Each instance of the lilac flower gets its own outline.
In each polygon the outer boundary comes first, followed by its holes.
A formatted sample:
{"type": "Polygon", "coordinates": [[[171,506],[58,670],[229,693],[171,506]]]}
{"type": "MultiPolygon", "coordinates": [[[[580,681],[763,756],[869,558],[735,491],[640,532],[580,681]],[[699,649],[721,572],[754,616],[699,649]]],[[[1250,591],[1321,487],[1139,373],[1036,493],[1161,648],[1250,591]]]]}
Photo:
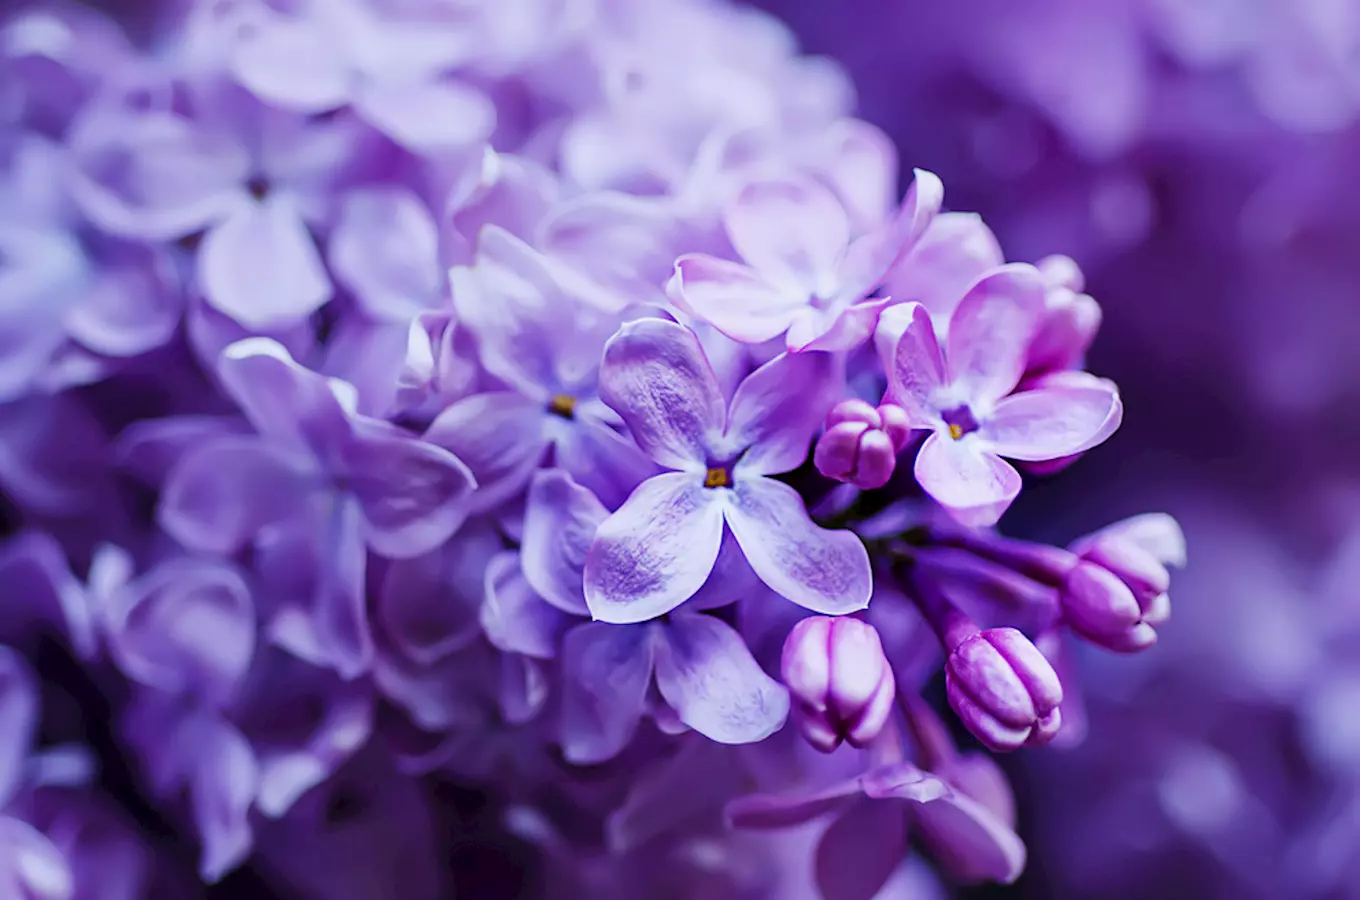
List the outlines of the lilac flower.
{"type": "Polygon", "coordinates": [[[935,176],[919,169],[895,220],[853,240],[848,215],[832,191],[812,179],[756,182],[742,191],[724,218],[727,236],[746,263],[740,264],[704,255],[686,255],[677,260],[673,286],[679,303],[732,338],[756,344],[786,333],[789,350],[839,350],[856,345],[869,337],[886,300],[865,302],[899,258],[909,251],[940,207],[943,187],[935,176]]]}
{"type": "Polygon", "coordinates": [[[643,452],[669,471],[646,480],[599,529],[585,561],[585,594],[593,616],[609,623],[641,622],[669,612],[698,592],[716,563],[725,528],[730,529],[751,567],[770,588],[812,611],[837,614],[866,606],[871,585],[867,551],[854,535],[827,531],[813,524],[795,490],[768,477],[795,467],[805,458],[811,435],[826,408],[821,399],[832,376],[830,356],[822,353],[785,354],[756,370],[740,384],[730,404],[725,404],[711,368],[694,332],[673,322],[652,318],[627,324],[606,346],[600,374],[601,397],[621,416],[643,452]]]}
{"type": "Polygon", "coordinates": [[[563,282],[569,277],[555,264],[504,230],[489,225],[481,232],[476,266],[452,270],[455,303],[464,324],[476,337],[483,367],[506,385],[506,389],[471,395],[445,409],[426,430],[425,441],[451,450],[467,463],[481,488],[471,500],[471,510],[484,511],[520,492],[551,446],[555,462],[612,503],[620,499],[654,468],[628,441],[609,426],[610,414],[595,396],[599,351],[615,324],[611,317],[591,311],[563,282]],[[562,341],[563,334],[574,334],[572,341],[562,341]]]}
{"type": "Polygon", "coordinates": [[[815,615],[799,622],[786,639],[781,660],[781,676],[796,702],[800,730],[814,747],[829,753],[843,741],[862,748],[879,735],[892,709],[896,694],[893,671],[884,655],[880,637],[874,627],[851,617],[830,618],[815,615]]]}
{"type": "Polygon", "coordinates": [[[924,489],[963,522],[979,526],[994,523],[1019,493],[1020,477],[1001,457],[1043,461],[1068,456],[1103,442],[1117,427],[1123,415],[1117,392],[1110,383],[1091,378],[1075,385],[1030,390],[1012,394],[1025,368],[1027,347],[1043,303],[1042,281],[1034,268],[1012,264],[983,277],[970,288],[951,318],[946,348],[941,347],[928,314],[918,303],[907,307],[902,314],[909,322],[895,344],[889,370],[888,400],[904,408],[912,425],[932,429],[917,457],[915,474],[924,489]]]}

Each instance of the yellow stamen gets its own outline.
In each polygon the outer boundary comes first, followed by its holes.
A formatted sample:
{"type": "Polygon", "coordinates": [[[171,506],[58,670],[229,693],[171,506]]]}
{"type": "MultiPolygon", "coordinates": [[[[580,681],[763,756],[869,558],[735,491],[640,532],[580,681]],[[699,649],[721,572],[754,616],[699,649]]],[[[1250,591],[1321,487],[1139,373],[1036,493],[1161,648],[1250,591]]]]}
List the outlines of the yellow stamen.
{"type": "Polygon", "coordinates": [[[551,413],[567,418],[573,418],[575,408],[577,401],[575,397],[564,394],[558,394],[553,397],[549,404],[549,409],[551,413]]]}
{"type": "Polygon", "coordinates": [[[962,426],[958,424],[950,424],[948,428],[950,436],[955,440],[959,440],[965,434],[962,426]]]}
{"type": "Polygon", "coordinates": [[[705,488],[721,488],[730,486],[731,480],[729,471],[726,468],[720,467],[708,469],[704,482],[705,488]]]}

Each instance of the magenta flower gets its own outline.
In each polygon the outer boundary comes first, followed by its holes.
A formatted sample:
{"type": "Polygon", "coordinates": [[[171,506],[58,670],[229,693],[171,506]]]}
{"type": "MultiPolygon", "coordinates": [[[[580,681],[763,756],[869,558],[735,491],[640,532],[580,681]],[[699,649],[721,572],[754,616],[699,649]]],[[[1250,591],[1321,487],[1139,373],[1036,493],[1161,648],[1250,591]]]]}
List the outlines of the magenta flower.
{"type": "Polygon", "coordinates": [[[746,377],[728,405],[696,335],[686,327],[658,318],[628,323],[606,346],[600,373],[600,397],[622,417],[639,446],[652,460],[670,471],[648,478],[600,528],[585,562],[585,596],[594,617],[609,622],[639,622],[665,614],[695,594],[712,572],[726,528],[732,533],[753,570],[774,591],[815,612],[838,614],[866,607],[872,584],[866,548],[852,533],[827,531],[813,524],[797,491],[767,476],[789,471],[805,461],[810,440],[828,404],[823,400],[832,377],[832,359],[825,353],[783,354],[746,377]]]}
{"type": "Polygon", "coordinates": [[[862,748],[879,735],[890,716],[896,696],[895,679],[876,628],[856,618],[813,616],[801,620],[788,634],[781,657],[781,676],[795,699],[799,729],[815,748],[829,753],[844,741],[862,748]]]}
{"type": "Polygon", "coordinates": [[[927,309],[916,303],[897,314],[909,321],[885,364],[889,372],[888,401],[905,408],[913,426],[931,430],[916,459],[915,475],[922,488],[963,523],[971,525],[994,524],[1020,492],[1020,476],[1002,457],[1035,462],[1069,456],[1100,444],[1118,427],[1123,414],[1118,392],[1111,383],[1087,375],[1079,381],[1012,394],[1025,370],[1028,346],[1044,306],[1044,282],[1033,266],[1013,264],[1000,267],[973,284],[951,317],[946,345],[942,349],[927,309]]]}
{"type": "Polygon", "coordinates": [[[745,263],[736,263],[705,254],[687,254],[677,259],[672,287],[678,302],[734,340],[757,344],[785,334],[789,350],[840,350],[867,340],[887,299],[867,301],[897,261],[908,252],[939,210],[944,188],[934,174],[916,169],[915,179],[895,218],[876,231],[854,238],[846,209],[831,190],[812,178],[752,182],[740,193],[724,218],[727,236],[745,263]]]}

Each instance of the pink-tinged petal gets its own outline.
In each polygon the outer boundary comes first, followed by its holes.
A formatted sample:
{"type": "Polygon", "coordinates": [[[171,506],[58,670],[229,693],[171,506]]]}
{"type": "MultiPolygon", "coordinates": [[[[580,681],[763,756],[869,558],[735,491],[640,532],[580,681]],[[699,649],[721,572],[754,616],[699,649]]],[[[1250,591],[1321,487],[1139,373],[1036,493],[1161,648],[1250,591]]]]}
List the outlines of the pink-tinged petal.
{"type": "Polygon", "coordinates": [[[894,218],[884,226],[855,240],[849,247],[837,270],[837,297],[840,303],[851,303],[866,297],[882,284],[895,265],[913,249],[938,213],[943,202],[943,185],[939,178],[928,171],[915,169],[913,181],[894,218]]]}
{"type": "Polygon", "coordinates": [[[614,509],[621,505],[639,484],[661,471],[660,467],[644,454],[633,441],[598,420],[582,415],[570,423],[558,420],[551,423],[550,430],[556,432],[554,460],[557,466],[567,471],[582,485],[594,493],[607,508],[614,509]]]}
{"type": "Polygon", "coordinates": [[[694,595],[704,584],[716,563],[723,531],[724,491],[706,488],[692,474],[666,473],[647,480],[620,509],[602,523],[587,554],[584,572],[585,599],[594,618],[611,623],[643,622],[666,614],[694,595]]]}
{"type": "Polygon", "coordinates": [[[918,838],[953,877],[965,882],[989,881],[1008,884],[1016,880],[1024,869],[1027,856],[1025,845],[1012,828],[977,801],[957,791],[952,791],[944,797],[913,806],[912,816],[918,838]]]}
{"type": "Polygon", "coordinates": [[[827,813],[848,807],[863,795],[858,778],[839,782],[818,790],[786,794],[754,794],[740,797],[728,803],[724,810],[725,819],[732,827],[747,830],[778,830],[808,822],[827,813]]]}
{"type": "Polygon", "coordinates": [[[580,625],[566,634],[562,648],[562,701],[561,738],[564,757],[573,764],[591,765],[606,761],[619,753],[631,740],[642,718],[647,693],[652,677],[654,651],[652,629],[647,626],[623,626],[596,622],[580,625]]]}
{"type": "Polygon", "coordinates": [[[1100,530],[1095,536],[1104,539],[1117,538],[1122,541],[1127,541],[1146,552],[1164,565],[1183,569],[1187,561],[1187,548],[1184,532],[1175,518],[1165,513],[1148,513],[1131,517],[1100,530]]]}
{"type": "Polygon", "coordinates": [[[133,114],[123,109],[94,110],[74,124],[69,139],[73,161],[72,196],[94,224],[116,235],[147,240],[172,240],[194,233],[227,214],[242,201],[241,183],[249,176],[250,160],[244,149],[231,138],[180,117],[160,112],[133,114]]]}
{"type": "Polygon", "coordinates": [[[439,296],[444,274],[439,258],[439,234],[432,214],[411,190],[400,187],[378,187],[353,191],[342,200],[338,220],[328,241],[328,259],[337,281],[350,291],[367,314],[381,321],[405,321],[427,309],[439,296]]]}
{"type": "Polygon", "coordinates": [[[265,328],[291,323],[305,318],[329,301],[333,290],[316,246],[294,203],[285,196],[273,195],[260,202],[242,202],[231,215],[204,235],[198,258],[198,279],[205,298],[213,307],[248,328],[265,328]]]}
{"type": "Polygon", "coordinates": [[[354,108],[363,119],[406,149],[419,153],[455,150],[470,147],[486,139],[495,127],[496,111],[488,97],[478,89],[455,81],[427,81],[416,83],[392,81],[367,84],[354,101],[354,108]]]}
{"type": "Polygon", "coordinates": [[[738,387],[731,404],[727,431],[714,451],[723,463],[726,456],[740,459],[735,468],[740,475],[768,475],[790,471],[805,462],[813,438],[841,386],[835,360],[829,352],[784,353],[749,374],[738,387]]]}
{"type": "Polygon", "coordinates": [[[729,238],[742,259],[765,279],[778,286],[811,295],[832,284],[836,268],[850,241],[850,226],[844,207],[828,188],[809,178],[791,178],[783,180],[757,181],[746,186],[725,213],[724,221],[729,238]]]}
{"type": "Polygon", "coordinates": [[[973,527],[994,525],[1018,495],[1021,488],[1021,478],[1013,468],[979,441],[971,436],[956,440],[938,431],[927,438],[918,455],[915,465],[915,477],[923,489],[961,523],[973,527]]]}
{"type": "Polygon", "coordinates": [[[818,844],[815,859],[816,881],[823,900],[872,900],[905,859],[907,850],[907,815],[901,804],[873,802],[866,800],[854,805],[828,827],[818,844]]]}
{"type": "Polygon", "coordinates": [[[246,338],[226,347],[217,361],[217,374],[225,390],[260,434],[294,451],[319,455],[350,431],[345,408],[331,380],[298,364],[281,344],[269,338],[246,338]]]}
{"type": "Polygon", "coordinates": [[[710,443],[723,429],[726,407],[715,374],[693,330],[665,319],[641,319],[625,324],[606,345],[599,373],[599,397],[620,415],[639,447],[658,464],[676,470],[701,470],[706,464],[710,443]]]}
{"type": "Polygon", "coordinates": [[[686,254],[676,259],[673,277],[669,288],[678,306],[739,343],[763,343],[783,333],[801,310],[808,309],[807,297],[774,286],[749,266],[703,254],[686,254]]]}
{"type": "Polygon", "coordinates": [[[1054,387],[1021,392],[1005,398],[998,404],[990,417],[982,423],[979,434],[995,453],[1006,458],[1029,461],[1042,461],[1060,458],[1091,449],[1104,441],[1116,430],[1122,418],[1122,407],[1118,391],[1112,383],[1092,379],[1092,384],[1084,387],[1054,387]]]}
{"type": "Polygon", "coordinates": [[[521,562],[526,580],[543,599],[564,612],[583,616],[590,615],[584,598],[583,573],[588,550],[600,526],[609,516],[609,512],[592,492],[574,482],[568,474],[560,470],[544,470],[535,474],[528,491],[521,543],[521,562]]]}
{"type": "Polygon", "coordinates": [[[38,723],[38,689],[31,672],[19,654],[6,647],[0,647],[0,804],[6,804],[19,785],[24,775],[24,765],[31,751],[38,723]]]}
{"type": "Polygon", "coordinates": [[[348,101],[354,82],[354,74],[340,44],[329,31],[318,27],[312,20],[260,15],[241,32],[230,53],[229,66],[235,79],[257,96],[271,104],[298,113],[318,113],[344,105],[348,101]]]}
{"type": "Polygon", "coordinates": [[[525,578],[520,565],[519,554],[513,551],[505,551],[492,558],[485,572],[485,599],[481,610],[480,621],[490,643],[502,651],[544,660],[556,658],[564,632],[580,620],[553,607],[535,592],[525,578]]]}
{"type": "Polygon", "coordinates": [[[909,254],[901,260],[888,277],[886,287],[888,294],[903,301],[921,302],[936,318],[947,321],[971,284],[987,272],[1004,264],[1004,255],[994,235],[977,213],[950,213],[936,215],[909,254]]]}
{"type": "Polygon", "coordinates": [[[826,615],[840,615],[867,607],[873,586],[868,553],[860,539],[849,530],[827,530],[816,525],[811,519],[798,492],[786,484],[762,477],[738,478],[724,516],[753,570],[771,589],[804,608],[826,615]]]}
{"type": "Polygon", "coordinates": [[[448,450],[470,470],[479,488],[468,498],[468,511],[473,513],[489,510],[521,492],[542,460],[548,445],[546,426],[547,413],[540,404],[512,391],[472,395],[451,405],[433,421],[423,436],[425,441],[448,450]]]}
{"type": "Polygon", "coordinates": [[[1042,275],[1033,266],[1025,264],[1006,264],[979,278],[970,288],[951,317],[946,352],[951,383],[957,386],[967,401],[984,407],[1009,394],[1017,385],[1025,369],[1029,343],[1043,313],[1045,288],[1042,275]]]}
{"type": "Polygon", "coordinates": [[[939,420],[939,413],[935,406],[937,394],[944,384],[946,375],[944,359],[931,317],[924,307],[918,302],[892,308],[893,316],[906,318],[907,325],[894,344],[890,364],[885,365],[889,376],[887,397],[891,402],[905,410],[910,424],[916,427],[928,426],[939,420]]]}
{"type": "Polygon", "coordinates": [[[213,553],[230,554],[251,542],[262,529],[286,519],[305,507],[313,493],[321,488],[320,482],[292,456],[254,436],[230,436],[197,446],[185,453],[167,478],[157,512],[158,522],[165,531],[186,547],[213,553]]]}
{"type": "Polygon", "coordinates": [[[898,302],[889,297],[854,303],[826,321],[813,317],[802,317],[789,329],[786,339],[790,352],[807,352],[811,351],[842,352],[855,349],[867,341],[874,335],[883,311],[898,302]],[[803,323],[809,323],[811,327],[803,328],[803,323]]]}
{"type": "Polygon", "coordinates": [[[422,666],[430,666],[475,642],[481,633],[479,616],[484,594],[484,574],[489,560],[504,547],[500,537],[492,527],[471,525],[442,547],[415,557],[394,560],[388,568],[376,600],[374,615],[383,633],[403,657],[422,666]]]}
{"type": "Polygon", "coordinates": [[[420,555],[444,543],[462,524],[467,515],[465,501],[477,485],[468,467],[448,450],[397,429],[362,428],[357,431],[352,442],[345,447],[341,471],[362,510],[366,543],[374,552],[392,559],[420,555]]]}
{"type": "Polygon", "coordinates": [[[728,745],[759,742],[780,729],[788,718],[789,692],[760,668],[740,635],[727,624],[709,615],[679,614],[661,628],[656,648],[656,680],[661,695],[686,725],[714,741],[728,745]]]}

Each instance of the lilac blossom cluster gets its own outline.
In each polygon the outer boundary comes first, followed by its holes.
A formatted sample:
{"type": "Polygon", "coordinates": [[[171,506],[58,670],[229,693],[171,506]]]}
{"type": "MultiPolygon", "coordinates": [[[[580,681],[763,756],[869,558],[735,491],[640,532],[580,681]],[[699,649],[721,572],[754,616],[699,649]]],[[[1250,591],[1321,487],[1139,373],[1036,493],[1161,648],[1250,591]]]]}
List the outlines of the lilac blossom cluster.
{"type": "Polygon", "coordinates": [[[1184,537],[1170,515],[1135,515],[1062,547],[1003,536],[994,527],[1030,480],[1054,475],[1109,438],[1124,415],[1117,387],[1083,367],[1102,315],[1071,258],[1011,262],[977,214],[945,210],[941,179],[916,168],[899,188],[897,151],[882,131],[852,116],[853,90],[835,63],[798,55],[789,31],[764,13],[704,0],[312,0],[167,3],[134,44],[112,21],[80,8],[40,2],[0,24],[0,479],[14,531],[0,547],[0,885],[26,899],[109,898],[115,871],[126,896],[183,897],[245,871],[292,897],[437,899],[453,890],[441,785],[473,791],[486,808],[474,840],[531,847],[545,896],[926,897],[955,882],[1014,882],[1027,861],[1008,780],[989,754],[1079,738],[1084,726],[1068,653],[1077,642],[1124,654],[1149,648],[1169,615],[1169,569],[1184,565],[1184,537]],[[167,846],[144,839],[153,820],[182,838],[167,846]]]}

